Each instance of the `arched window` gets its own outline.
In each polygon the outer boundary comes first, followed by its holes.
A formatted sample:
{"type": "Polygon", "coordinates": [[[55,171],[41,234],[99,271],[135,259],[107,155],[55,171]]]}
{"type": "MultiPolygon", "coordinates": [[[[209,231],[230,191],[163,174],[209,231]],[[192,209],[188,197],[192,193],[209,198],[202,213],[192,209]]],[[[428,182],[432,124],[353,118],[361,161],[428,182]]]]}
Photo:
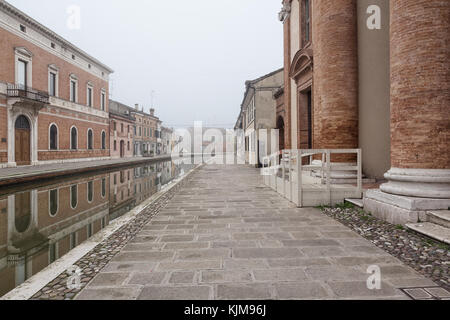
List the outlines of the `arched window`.
{"type": "Polygon", "coordinates": [[[57,150],[58,148],[58,130],[56,125],[54,124],[53,123],[50,127],[49,137],[50,145],[50,150],[57,150]]]}
{"type": "Polygon", "coordinates": [[[72,127],[71,130],[71,149],[73,150],[77,150],[78,146],[78,140],[77,129],[76,127],[72,127]]]}
{"type": "Polygon", "coordinates": [[[130,143],[128,140],[127,145],[127,150],[130,151],[130,143]]]}
{"type": "Polygon", "coordinates": [[[87,198],[88,202],[92,202],[93,201],[94,187],[93,181],[89,181],[87,184],[87,198]]]}
{"type": "Polygon", "coordinates": [[[106,134],[104,130],[102,133],[101,141],[102,149],[103,150],[107,149],[106,148],[106,134]]]}
{"type": "Polygon", "coordinates": [[[72,185],[70,189],[70,195],[71,205],[72,209],[75,209],[77,207],[78,201],[78,185],[72,185]]]}
{"type": "Polygon", "coordinates": [[[87,135],[87,148],[88,150],[92,150],[93,148],[93,133],[92,129],[89,129],[87,135]]]}
{"type": "Polygon", "coordinates": [[[50,216],[55,217],[58,211],[58,190],[56,189],[54,189],[49,191],[49,210],[50,216]]]}
{"type": "Polygon", "coordinates": [[[117,143],[115,139],[114,144],[114,151],[118,150],[117,149],[117,143]]]}

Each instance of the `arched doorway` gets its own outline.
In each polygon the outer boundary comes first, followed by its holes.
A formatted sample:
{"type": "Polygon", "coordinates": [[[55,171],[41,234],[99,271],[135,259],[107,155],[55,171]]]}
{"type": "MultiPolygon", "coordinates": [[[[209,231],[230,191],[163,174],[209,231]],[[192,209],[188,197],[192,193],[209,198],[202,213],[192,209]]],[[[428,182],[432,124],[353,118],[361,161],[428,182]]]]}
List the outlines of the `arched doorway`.
{"type": "Polygon", "coordinates": [[[15,161],[18,166],[26,165],[30,165],[31,163],[30,151],[31,147],[31,128],[29,120],[25,116],[21,115],[16,119],[15,126],[15,161]]]}
{"type": "Polygon", "coordinates": [[[282,116],[279,116],[277,122],[277,128],[279,131],[279,150],[281,151],[285,149],[285,128],[284,121],[282,116]]]}
{"type": "Polygon", "coordinates": [[[122,159],[125,155],[125,144],[123,140],[121,140],[120,143],[120,156],[122,159]]]}

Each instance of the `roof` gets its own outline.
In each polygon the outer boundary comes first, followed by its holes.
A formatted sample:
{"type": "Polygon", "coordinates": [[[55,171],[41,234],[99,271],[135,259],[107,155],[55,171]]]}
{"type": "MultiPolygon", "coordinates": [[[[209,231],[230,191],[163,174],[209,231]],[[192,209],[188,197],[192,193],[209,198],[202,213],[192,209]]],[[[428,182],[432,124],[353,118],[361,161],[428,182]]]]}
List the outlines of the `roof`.
{"type": "Polygon", "coordinates": [[[32,26],[45,35],[51,38],[64,45],[79,55],[89,60],[98,65],[110,73],[114,72],[112,69],[95,58],[91,56],[70,42],[35,20],[20,10],[10,4],[4,0],[0,0],[0,8],[25,22],[26,23],[32,26]]]}
{"type": "Polygon", "coordinates": [[[282,68],[278,69],[265,75],[253,80],[249,80],[245,82],[246,88],[246,92],[245,90],[243,101],[242,99],[241,107],[242,107],[244,103],[248,93],[251,87],[255,84],[261,81],[278,73],[285,70],[283,69],[285,68],[282,68]]]}

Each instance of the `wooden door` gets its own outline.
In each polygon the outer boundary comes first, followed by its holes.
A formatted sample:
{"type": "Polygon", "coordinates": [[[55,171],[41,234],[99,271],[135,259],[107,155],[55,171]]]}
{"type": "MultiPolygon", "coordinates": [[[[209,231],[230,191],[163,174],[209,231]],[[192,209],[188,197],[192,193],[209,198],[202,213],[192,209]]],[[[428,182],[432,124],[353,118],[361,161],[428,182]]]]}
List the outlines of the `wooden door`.
{"type": "Polygon", "coordinates": [[[30,130],[22,129],[15,129],[15,156],[16,162],[18,166],[26,165],[30,165],[31,163],[30,152],[30,130]]]}
{"type": "Polygon", "coordinates": [[[15,123],[15,161],[18,166],[25,165],[31,165],[31,157],[30,153],[31,145],[31,135],[30,124],[28,120],[25,116],[21,115],[17,119],[15,123]]]}

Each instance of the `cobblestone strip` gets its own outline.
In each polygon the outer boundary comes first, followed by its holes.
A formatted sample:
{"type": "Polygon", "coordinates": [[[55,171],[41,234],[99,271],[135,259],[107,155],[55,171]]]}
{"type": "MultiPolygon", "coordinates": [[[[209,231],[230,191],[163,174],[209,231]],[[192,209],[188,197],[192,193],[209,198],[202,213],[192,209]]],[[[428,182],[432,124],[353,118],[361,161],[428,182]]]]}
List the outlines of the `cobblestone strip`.
{"type": "Polygon", "coordinates": [[[429,278],[439,285],[450,291],[450,257],[449,246],[443,243],[434,241],[422,235],[414,233],[399,225],[394,225],[374,217],[370,214],[361,209],[343,205],[335,208],[325,207],[321,208],[323,213],[335,219],[356,232],[380,248],[386,251],[417,271],[421,274],[429,278]]]}
{"type": "Polygon", "coordinates": [[[109,261],[125,247],[129,241],[133,239],[152,218],[159,213],[160,210],[166,206],[178,191],[190,181],[192,174],[187,176],[175,186],[146,207],[137,217],[122,227],[97,246],[73,265],[81,269],[81,287],[74,289],[67,288],[68,273],[64,272],[48,284],[33,296],[30,300],[71,300],[107,265],[109,261]]]}

